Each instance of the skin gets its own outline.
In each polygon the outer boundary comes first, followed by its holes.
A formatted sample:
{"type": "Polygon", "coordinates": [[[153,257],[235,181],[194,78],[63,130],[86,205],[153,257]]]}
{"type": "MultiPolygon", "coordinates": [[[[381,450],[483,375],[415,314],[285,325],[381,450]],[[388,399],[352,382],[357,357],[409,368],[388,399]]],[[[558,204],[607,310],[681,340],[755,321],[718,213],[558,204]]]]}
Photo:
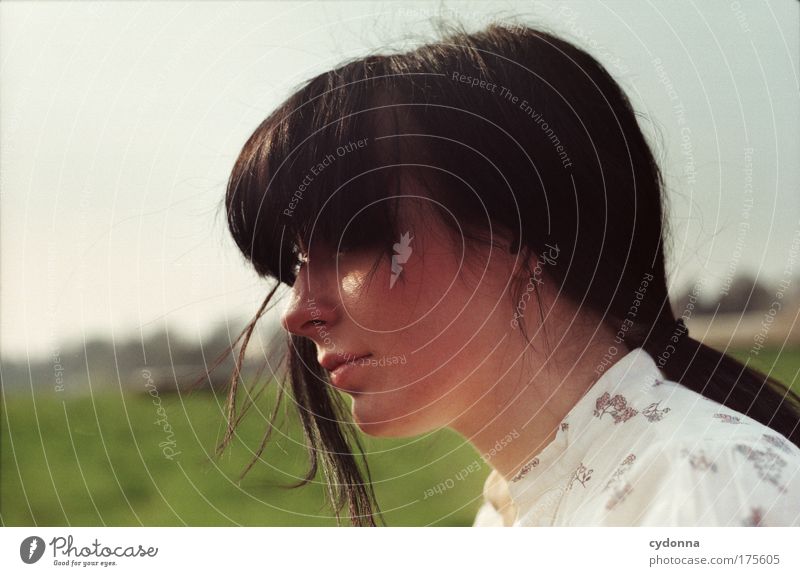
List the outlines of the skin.
{"type": "MultiPolygon", "coordinates": [[[[339,388],[353,397],[352,410],[356,424],[367,434],[386,437],[413,436],[449,426],[467,438],[497,472],[509,479],[552,440],[561,420],[595,381],[597,361],[613,342],[614,334],[597,318],[559,294],[558,285],[547,273],[547,265],[540,267],[538,292],[546,320],[541,321],[534,291],[523,312],[530,343],[511,322],[521,294],[513,282],[521,277],[523,290],[529,276],[519,256],[509,253],[507,241],[497,238],[496,245],[470,249],[466,260],[461,242],[454,242],[443,224],[423,209],[405,216],[403,230],[409,230],[411,251],[394,286],[390,288],[391,259],[371,252],[336,253],[336,246],[310,245],[282,320],[285,330],[314,340],[320,359],[323,353],[356,356],[371,354],[371,361],[385,360],[385,367],[362,363],[339,388]],[[511,434],[515,437],[498,452],[487,457],[496,443],[511,434]],[[377,257],[380,263],[371,276],[377,257]]],[[[555,261],[564,266],[569,256],[561,252],[555,261]]],[[[532,254],[529,265],[535,268],[538,256],[532,254]]]]}

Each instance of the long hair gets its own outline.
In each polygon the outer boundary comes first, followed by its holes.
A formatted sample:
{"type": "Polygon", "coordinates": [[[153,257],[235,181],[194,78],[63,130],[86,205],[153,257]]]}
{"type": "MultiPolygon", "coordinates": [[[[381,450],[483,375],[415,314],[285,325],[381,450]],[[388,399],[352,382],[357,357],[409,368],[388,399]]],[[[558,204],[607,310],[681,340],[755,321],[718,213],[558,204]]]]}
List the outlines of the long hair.
{"type": "MultiPolygon", "coordinates": [[[[661,173],[626,95],[598,60],[563,39],[533,27],[495,24],[477,33],[450,32],[437,41],[406,52],[368,56],[350,61],[303,84],[257,127],[237,158],[228,183],[226,201],[229,229],[238,247],[261,276],[292,287],[299,265],[298,247],[315,239],[353,247],[369,247],[390,258],[398,234],[397,215],[406,184],[415,182],[456,237],[468,243],[487,243],[503,232],[524,262],[558,245],[560,257],[547,272],[578,308],[594,311],[619,334],[620,349],[642,347],[654,357],[668,378],[769,426],[798,445],[799,398],[779,382],[688,336],[673,339],[676,321],[668,294],[664,247],[669,238],[661,173]],[[355,215],[367,210],[358,227],[347,225],[355,215]],[[678,341],[664,358],[664,345],[678,341]]],[[[345,507],[353,525],[374,525],[377,506],[357,439],[338,394],[327,385],[327,373],[316,361],[314,342],[296,335],[288,339],[288,377],[310,452],[309,482],[322,467],[337,518],[345,507]]],[[[242,345],[229,392],[228,431],[220,449],[230,440],[236,422],[236,392],[246,344],[275,289],[242,334],[242,345]]]]}

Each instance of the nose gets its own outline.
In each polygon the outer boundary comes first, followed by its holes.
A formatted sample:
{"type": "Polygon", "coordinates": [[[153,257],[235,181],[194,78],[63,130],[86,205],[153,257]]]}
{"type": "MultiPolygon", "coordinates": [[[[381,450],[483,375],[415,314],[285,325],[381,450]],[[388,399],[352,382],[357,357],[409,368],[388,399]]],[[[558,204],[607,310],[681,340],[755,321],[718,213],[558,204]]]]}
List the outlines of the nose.
{"type": "Polygon", "coordinates": [[[281,323],[284,329],[293,334],[310,338],[320,345],[330,336],[330,328],[338,322],[338,307],[335,301],[336,288],[329,290],[327,281],[316,273],[313,284],[311,280],[310,266],[306,266],[297,276],[292,289],[290,302],[281,319],[281,323]]]}

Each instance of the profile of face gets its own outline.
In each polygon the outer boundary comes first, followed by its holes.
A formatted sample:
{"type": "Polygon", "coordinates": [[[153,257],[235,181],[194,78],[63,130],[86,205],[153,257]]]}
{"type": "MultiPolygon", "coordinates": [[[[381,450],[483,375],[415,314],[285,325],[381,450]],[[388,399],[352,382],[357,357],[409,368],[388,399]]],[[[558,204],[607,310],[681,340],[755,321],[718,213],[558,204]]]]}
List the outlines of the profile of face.
{"type": "Polygon", "coordinates": [[[527,346],[519,330],[514,330],[513,277],[521,263],[501,242],[467,249],[431,211],[419,208],[406,213],[391,257],[371,250],[338,251],[336,246],[310,243],[291,292],[289,305],[282,319],[285,330],[309,338],[316,344],[318,362],[330,372],[331,385],[351,396],[354,422],[367,434],[382,436],[404,436],[420,434],[445,426],[464,428],[464,419],[481,419],[481,411],[502,401],[493,385],[527,346]]]}

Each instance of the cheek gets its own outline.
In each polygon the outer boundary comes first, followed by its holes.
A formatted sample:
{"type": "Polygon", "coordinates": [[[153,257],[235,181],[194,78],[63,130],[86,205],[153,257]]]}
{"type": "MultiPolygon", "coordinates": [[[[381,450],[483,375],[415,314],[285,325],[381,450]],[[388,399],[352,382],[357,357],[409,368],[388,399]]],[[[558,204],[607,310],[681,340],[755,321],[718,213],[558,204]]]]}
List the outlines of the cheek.
{"type": "Polygon", "coordinates": [[[423,379],[413,384],[403,383],[406,378],[392,378],[390,383],[382,382],[382,393],[363,393],[353,399],[353,416],[355,421],[362,430],[369,434],[383,436],[406,436],[425,433],[448,424],[450,402],[448,397],[443,395],[436,385],[443,382],[438,379],[423,379]]]}
{"type": "Polygon", "coordinates": [[[460,294],[454,294],[454,290],[458,285],[458,266],[452,262],[452,255],[445,258],[432,256],[413,258],[393,268],[391,260],[387,257],[382,258],[376,270],[372,273],[371,266],[361,266],[344,274],[340,281],[340,296],[346,315],[363,330],[380,334],[393,334],[400,339],[403,334],[428,334],[427,341],[446,325],[446,318],[453,318],[466,299],[460,294]]]}
{"type": "Polygon", "coordinates": [[[406,362],[372,371],[369,390],[378,394],[367,394],[357,398],[354,414],[364,420],[431,421],[434,412],[440,416],[459,410],[470,394],[466,382],[487,357],[499,338],[498,318],[502,316],[504,326],[510,318],[510,306],[505,306],[502,282],[493,287],[482,281],[480,269],[463,273],[452,254],[426,254],[426,258],[410,259],[404,265],[397,281],[391,285],[391,263],[385,257],[370,278],[370,266],[359,267],[343,275],[340,281],[342,304],[349,321],[356,324],[367,347],[380,358],[403,357],[406,362]],[[496,312],[508,307],[508,314],[496,312]]]}

